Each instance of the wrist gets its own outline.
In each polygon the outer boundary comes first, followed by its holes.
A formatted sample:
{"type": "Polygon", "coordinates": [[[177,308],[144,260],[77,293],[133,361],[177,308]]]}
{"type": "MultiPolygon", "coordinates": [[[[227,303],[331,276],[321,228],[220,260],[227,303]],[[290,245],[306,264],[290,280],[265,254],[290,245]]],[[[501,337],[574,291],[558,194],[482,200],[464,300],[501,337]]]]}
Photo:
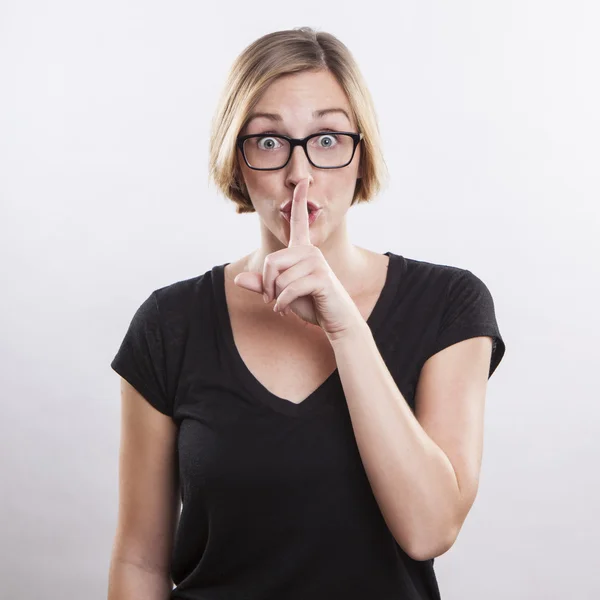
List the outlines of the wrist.
{"type": "Polygon", "coordinates": [[[364,339],[372,338],[372,332],[366,321],[361,318],[344,330],[336,333],[326,333],[327,336],[333,348],[350,345],[366,340],[364,339]]]}

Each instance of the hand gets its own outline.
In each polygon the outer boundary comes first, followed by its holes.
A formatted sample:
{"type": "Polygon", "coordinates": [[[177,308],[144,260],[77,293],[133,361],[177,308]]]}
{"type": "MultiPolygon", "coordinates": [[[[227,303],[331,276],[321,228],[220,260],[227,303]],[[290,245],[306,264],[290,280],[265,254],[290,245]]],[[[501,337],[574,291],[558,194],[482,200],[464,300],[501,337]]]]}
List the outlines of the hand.
{"type": "Polygon", "coordinates": [[[270,254],[264,260],[263,273],[244,272],[237,275],[234,280],[235,284],[257,293],[266,294],[265,303],[275,299],[274,311],[279,311],[283,315],[292,312],[304,321],[321,327],[330,339],[337,339],[356,327],[357,323],[364,324],[364,320],[354,302],[332,270],[319,248],[310,243],[307,201],[308,193],[308,179],[303,179],[297,184],[293,195],[290,222],[290,235],[288,247],[270,254]]]}

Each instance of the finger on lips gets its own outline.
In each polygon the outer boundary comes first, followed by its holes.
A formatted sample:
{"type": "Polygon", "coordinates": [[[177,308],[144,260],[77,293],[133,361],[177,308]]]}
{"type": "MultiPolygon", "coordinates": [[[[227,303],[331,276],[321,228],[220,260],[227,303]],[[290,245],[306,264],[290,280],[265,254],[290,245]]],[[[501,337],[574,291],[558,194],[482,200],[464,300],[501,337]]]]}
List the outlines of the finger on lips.
{"type": "MultiPolygon", "coordinates": [[[[310,245],[309,226],[308,196],[309,180],[304,178],[296,187],[293,194],[290,218],[290,233],[288,247],[299,245],[310,245]]],[[[290,314],[291,310],[287,307],[280,311],[276,302],[273,308],[274,312],[278,312],[282,316],[290,314]]]]}
{"type": "Polygon", "coordinates": [[[299,245],[310,245],[309,226],[309,215],[307,203],[308,191],[309,184],[308,179],[303,179],[296,187],[293,194],[290,221],[290,234],[288,247],[299,245]]]}

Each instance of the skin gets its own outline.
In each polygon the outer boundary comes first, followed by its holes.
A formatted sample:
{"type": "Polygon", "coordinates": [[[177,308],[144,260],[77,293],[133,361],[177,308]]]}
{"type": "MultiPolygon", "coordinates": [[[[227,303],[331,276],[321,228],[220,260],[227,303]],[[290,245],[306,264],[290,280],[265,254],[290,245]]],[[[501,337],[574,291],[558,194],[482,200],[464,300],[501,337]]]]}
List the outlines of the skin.
{"type": "MultiPolygon", "coordinates": [[[[442,555],[453,545],[477,494],[483,434],[483,411],[492,340],[485,336],[463,340],[430,357],[422,368],[416,389],[414,414],[394,381],[368,327],[353,327],[350,334],[331,342],[362,462],[382,514],[395,538],[412,558],[422,561],[442,555]]],[[[301,148],[296,148],[287,166],[277,171],[255,171],[247,167],[240,155],[240,168],[254,206],[260,218],[261,246],[241,262],[242,270],[263,273],[265,257],[290,246],[290,224],[280,216],[279,206],[293,198],[295,187],[308,185],[308,199],[323,207],[323,212],[309,229],[310,243],[318,247],[343,287],[355,299],[361,278],[368,278],[380,256],[352,245],[347,236],[346,216],[359,172],[360,144],[351,163],[346,168],[322,170],[312,167],[301,148]]],[[[356,124],[339,114],[328,115],[317,121],[312,120],[312,111],[333,107],[350,108],[344,92],[328,72],[306,72],[283,78],[270,86],[256,106],[255,111],[280,113],[281,124],[262,119],[252,120],[242,133],[276,132],[300,138],[328,127],[340,131],[357,131],[356,124]]],[[[261,295],[248,292],[249,297],[261,295]]]]}
{"type": "MultiPolygon", "coordinates": [[[[308,179],[308,198],[323,208],[316,222],[310,226],[310,242],[319,248],[333,272],[351,296],[358,296],[365,290],[365,281],[371,283],[375,264],[383,256],[352,244],[348,237],[346,217],[360,172],[361,144],[358,144],[351,164],[339,169],[318,169],[311,165],[302,148],[296,147],[289,162],[284,168],[273,171],[258,171],[248,168],[239,149],[238,158],[242,176],[260,220],[260,248],[230,266],[229,276],[233,277],[241,271],[263,272],[265,256],[289,246],[290,223],[281,216],[280,205],[292,199],[295,187],[304,179],[308,179]]],[[[264,117],[252,118],[241,131],[240,135],[274,132],[297,138],[301,138],[324,129],[359,132],[345,93],[331,73],[327,71],[297,73],[283,77],[269,85],[252,112],[267,112],[281,114],[282,122],[276,122],[264,117]],[[313,111],[328,108],[344,108],[350,117],[350,121],[342,113],[332,113],[316,119],[312,115],[313,111]]]]}

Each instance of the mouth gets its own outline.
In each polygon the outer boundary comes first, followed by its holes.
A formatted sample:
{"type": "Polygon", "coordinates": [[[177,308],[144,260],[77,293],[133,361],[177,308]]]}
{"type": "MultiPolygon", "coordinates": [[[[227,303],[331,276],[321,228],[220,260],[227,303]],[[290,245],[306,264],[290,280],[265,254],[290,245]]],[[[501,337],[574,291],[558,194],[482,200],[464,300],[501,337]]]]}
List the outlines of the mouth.
{"type": "MultiPolygon", "coordinates": [[[[314,210],[308,209],[308,219],[309,225],[313,223],[321,213],[321,208],[314,210]]],[[[291,217],[291,210],[281,210],[280,212],[283,217],[290,223],[291,217]]]]}
{"type": "MultiPolygon", "coordinates": [[[[313,211],[315,212],[322,208],[311,201],[307,201],[307,207],[309,211],[313,211]]],[[[292,205],[292,201],[290,200],[282,206],[281,205],[280,210],[283,212],[291,212],[292,205]]]]}

